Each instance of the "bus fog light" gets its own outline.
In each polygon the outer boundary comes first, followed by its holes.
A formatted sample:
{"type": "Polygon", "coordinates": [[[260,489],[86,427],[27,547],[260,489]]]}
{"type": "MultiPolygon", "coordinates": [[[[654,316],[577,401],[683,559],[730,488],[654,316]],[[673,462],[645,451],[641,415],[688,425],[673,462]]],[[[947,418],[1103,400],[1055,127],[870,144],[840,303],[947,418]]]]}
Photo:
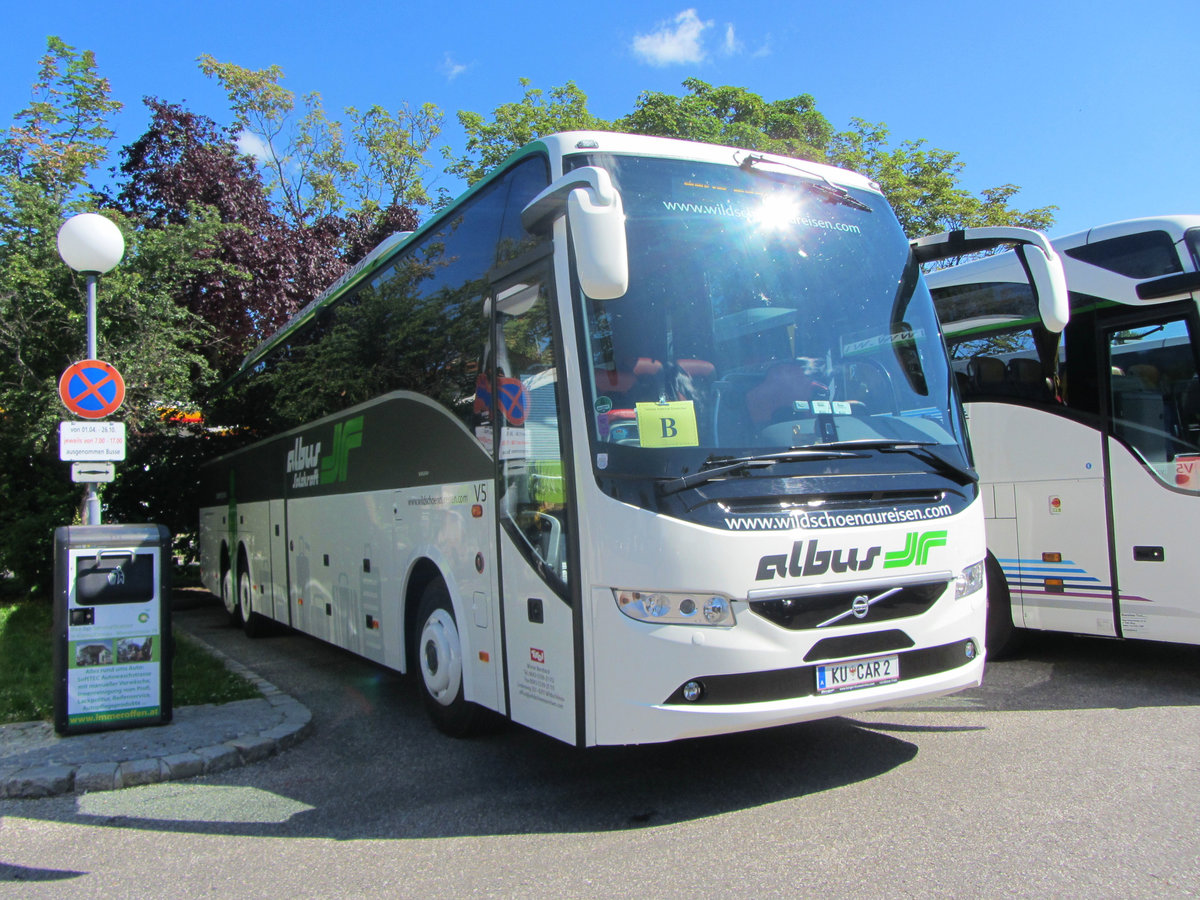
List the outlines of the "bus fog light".
{"type": "Polygon", "coordinates": [[[968,640],[965,645],[965,656],[968,661],[973,660],[977,654],[977,644],[972,640],[968,640]]]}
{"type": "Polygon", "coordinates": [[[702,698],[704,692],[702,683],[695,681],[690,681],[683,685],[682,691],[682,695],[685,700],[689,702],[695,702],[702,698]]]}
{"type": "Polygon", "coordinates": [[[731,601],[726,597],[710,593],[647,592],[628,590],[613,590],[614,598],[620,611],[634,620],[667,624],[682,624],[729,627],[736,624],[731,601]]]}
{"type": "Polygon", "coordinates": [[[981,561],[962,570],[956,578],[955,591],[955,598],[959,599],[980,590],[983,586],[985,562],[981,561]]]}

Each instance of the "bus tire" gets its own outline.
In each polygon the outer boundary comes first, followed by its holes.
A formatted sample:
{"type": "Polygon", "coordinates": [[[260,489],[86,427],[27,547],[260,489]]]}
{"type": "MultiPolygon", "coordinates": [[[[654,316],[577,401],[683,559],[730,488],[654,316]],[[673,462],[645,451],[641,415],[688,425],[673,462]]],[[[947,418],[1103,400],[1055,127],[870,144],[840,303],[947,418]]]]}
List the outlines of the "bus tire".
{"type": "Polygon", "coordinates": [[[482,711],[480,707],[465,700],[463,689],[463,658],[461,641],[447,588],[442,578],[435,578],[424,590],[418,608],[418,636],[416,644],[416,657],[422,695],[427,712],[437,728],[451,737],[468,737],[478,729],[482,711]]]}
{"type": "Polygon", "coordinates": [[[243,630],[246,636],[252,639],[261,637],[265,632],[265,620],[260,614],[253,611],[253,587],[248,572],[243,569],[240,573],[238,581],[238,607],[242,622],[243,630]]]}
{"type": "Polygon", "coordinates": [[[986,560],[987,590],[987,610],[985,642],[988,659],[1002,659],[1016,649],[1018,629],[1013,625],[1011,599],[1006,580],[998,561],[989,553],[986,560]]]}
{"type": "Polygon", "coordinates": [[[222,574],[221,585],[221,599],[228,615],[229,625],[236,626],[241,624],[239,608],[234,590],[233,575],[232,569],[226,568],[222,574]]]}

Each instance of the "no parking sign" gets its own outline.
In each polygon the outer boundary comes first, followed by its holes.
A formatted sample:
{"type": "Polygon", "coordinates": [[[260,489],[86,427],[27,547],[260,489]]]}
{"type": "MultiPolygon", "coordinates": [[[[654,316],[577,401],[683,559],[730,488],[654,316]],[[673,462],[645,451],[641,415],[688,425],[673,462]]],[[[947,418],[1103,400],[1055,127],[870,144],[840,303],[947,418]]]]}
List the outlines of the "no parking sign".
{"type": "Polygon", "coordinates": [[[115,367],[101,360],[89,359],[74,363],[65,370],[60,379],[59,386],[60,399],[72,413],[87,419],[96,419],[105,417],[116,411],[122,404],[125,393],[125,385],[122,377],[115,367]]]}

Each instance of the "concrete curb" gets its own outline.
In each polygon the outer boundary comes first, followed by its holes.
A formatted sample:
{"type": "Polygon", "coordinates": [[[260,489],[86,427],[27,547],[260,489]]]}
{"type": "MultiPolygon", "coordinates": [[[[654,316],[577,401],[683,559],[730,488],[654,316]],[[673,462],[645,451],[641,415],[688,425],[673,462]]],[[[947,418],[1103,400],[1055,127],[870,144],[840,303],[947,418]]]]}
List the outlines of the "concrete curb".
{"type": "MultiPolygon", "coordinates": [[[[263,678],[189,632],[187,636],[218,658],[228,669],[252,682],[264,696],[261,700],[238,702],[255,705],[252,711],[248,706],[236,736],[217,743],[206,743],[203,734],[197,733],[190,751],[178,752],[178,739],[172,741],[171,752],[125,760],[115,750],[110,759],[73,763],[50,763],[35,766],[7,764],[0,747],[0,798],[38,798],[62,794],[109,790],[211,774],[266,759],[301,742],[312,730],[311,713],[306,707],[263,678]],[[262,700],[270,706],[263,716],[262,700]]],[[[80,741],[100,735],[78,735],[57,739],[49,722],[0,726],[0,736],[21,735],[36,741],[80,741]]],[[[219,707],[183,707],[202,716],[205,710],[219,707]]],[[[176,722],[156,728],[171,730],[176,722]]],[[[104,732],[106,738],[121,732],[104,732]]],[[[188,726],[201,733],[202,726],[188,726]]],[[[236,704],[224,704],[226,712],[236,704]]],[[[176,710],[175,719],[183,710],[176,710]]]]}

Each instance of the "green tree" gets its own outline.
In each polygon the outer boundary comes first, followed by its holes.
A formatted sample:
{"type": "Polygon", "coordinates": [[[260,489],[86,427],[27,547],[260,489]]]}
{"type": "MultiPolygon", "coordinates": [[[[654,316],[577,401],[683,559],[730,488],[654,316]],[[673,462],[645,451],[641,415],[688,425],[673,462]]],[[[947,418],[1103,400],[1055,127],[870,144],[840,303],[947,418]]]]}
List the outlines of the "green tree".
{"type": "Polygon", "coordinates": [[[967,227],[1006,225],[1045,229],[1053,224],[1054,205],[1023,211],[1007,204],[1020,188],[1012,184],[986,189],[977,196],[961,186],[960,179],[965,166],[956,152],[928,148],[924,140],[910,140],[893,147],[888,145],[889,131],[885,124],[868,122],[855,118],[849,131],[837,133],[829,148],[829,162],[863,173],[877,182],[893,207],[906,233],[915,236],[967,227]]]}
{"type": "Polygon", "coordinates": [[[658,92],[642,92],[633,112],[615,123],[617,131],[679,138],[707,143],[721,144],[823,162],[833,131],[829,122],[815,107],[815,98],[807,94],[770,102],[743,88],[728,86],[715,87],[699,79],[690,78],[682,82],[687,94],[679,96],[658,92]]]}
{"type": "Polygon", "coordinates": [[[429,202],[422,175],[431,168],[425,157],[441,130],[442,115],[435,105],[426,102],[414,111],[406,104],[394,113],[376,105],[362,112],[351,106],[344,111],[351,124],[349,147],[340,122],[327,116],[320,93],[310,92],[301,99],[299,112],[295,93],[279,84],[285,75],[279,65],[253,70],[204,54],[199,59],[200,70],[220,83],[230,100],[235,129],[241,132],[244,151],[257,158],[268,173],[268,190],[277,195],[283,217],[295,228],[311,227],[324,218],[345,213],[361,216],[379,214],[395,206],[421,207],[429,202]]]}
{"type": "Polygon", "coordinates": [[[52,204],[63,204],[83,186],[85,174],[105,158],[108,144],[114,135],[108,119],[123,106],[111,98],[109,81],[97,74],[94,54],[90,51],[78,52],[59,38],[51,36],[47,42],[47,52],[40,61],[38,77],[32,88],[30,104],[17,114],[0,149],[0,172],[6,180],[5,192],[15,190],[12,179],[36,184],[52,204]]]}
{"type": "Polygon", "coordinates": [[[456,116],[467,135],[465,153],[456,159],[447,149],[444,154],[449,162],[445,170],[471,184],[481,179],[514,151],[540,136],[569,130],[613,130],[610,124],[592,115],[587,108],[587,96],[571,81],[547,92],[531,87],[530,79],[522,78],[519,82],[525,94],[520,101],[501,105],[493,111],[490,121],[477,112],[461,111],[456,116]]]}
{"type": "MultiPolygon", "coordinates": [[[[0,148],[0,495],[0,568],[15,573],[26,587],[46,587],[52,570],[51,540],[54,526],[71,523],[80,491],[68,479],[68,467],[58,459],[57,427],[66,414],[57,397],[57,380],[68,364],[86,355],[85,283],[58,258],[55,235],[66,217],[96,203],[86,187],[88,172],[104,158],[111,133],[107,118],[118,106],[108,98],[109,82],[96,74],[94,57],[51,37],[30,105],[18,113],[0,148]]],[[[178,280],[189,267],[205,265],[215,228],[205,216],[152,233],[141,233],[132,221],[115,211],[109,214],[122,230],[128,245],[124,262],[102,279],[98,309],[98,344],[101,355],[124,373],[127,391],[120,417],[126,424],[131,455],[144,435],[166,430],[160,410],[187,398],[208,371],[198,351],[205,334],[197,320],[175,302],[178,280]]]]}
{"type": "Polygon", "coordinates": [[[352,132],[356,146],[357,167],[351,182],[357,195],[358,208],[382,210],[392,207],[421,208],[431,203],[423,173],[432,168],[425,156],[441,131],[443,116],[434,104],[426,103],[413,110],[406,103],[394,114],[377,104],[361,113],[354,107],[348,107],[345,112],[352,124],[352,132]]]}

